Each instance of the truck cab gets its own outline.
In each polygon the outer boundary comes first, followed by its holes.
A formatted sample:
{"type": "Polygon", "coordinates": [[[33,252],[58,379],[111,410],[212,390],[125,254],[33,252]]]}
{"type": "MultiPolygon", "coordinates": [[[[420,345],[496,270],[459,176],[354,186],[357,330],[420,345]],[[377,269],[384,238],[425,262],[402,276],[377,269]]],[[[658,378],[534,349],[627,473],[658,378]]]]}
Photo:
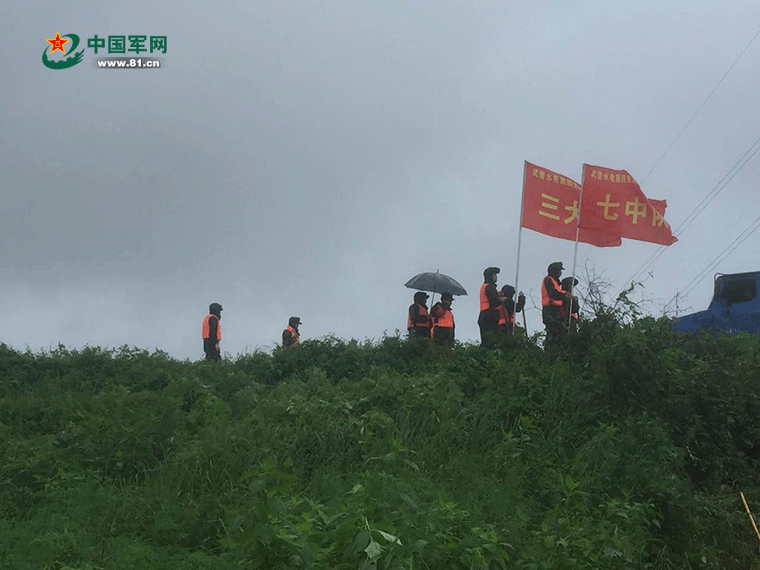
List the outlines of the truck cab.
{"type": "Polygon", "coordinates": [[[760,301],[758,297],[758,281],[760,277],[760,271],[744,273],[732,274],[716,274],[714,281],[714,295],[709,307],[705,310],[684,316],[678,319],[674,325],[674,329],[684,332],[693,333],[705,330],[720,331],[731,333],[741,332],[760,333],[760,301]]]}

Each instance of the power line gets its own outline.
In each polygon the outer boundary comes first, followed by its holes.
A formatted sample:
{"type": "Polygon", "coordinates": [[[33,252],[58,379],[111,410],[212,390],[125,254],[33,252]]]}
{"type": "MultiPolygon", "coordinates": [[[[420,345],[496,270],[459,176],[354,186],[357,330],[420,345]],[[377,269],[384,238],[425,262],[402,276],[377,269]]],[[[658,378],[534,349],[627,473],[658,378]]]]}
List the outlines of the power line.
{"type": "Polygon", "coordinates": [[[759,28],[752,38],[721,78],[702,103],[697,109],[678,134],[658,159],[654,165],[641,181],[642,185],[648,177],[656,168],[669,152],[685,131],[697,115],[706,104],[715,92],[732,70],[744,54],[754,42],[760,33],[760,29],[759,28]]]}
{"type": "MultiPolygon", "coordinates": [[[[712,201],[733,179],[755,155],[760,149],[760,138],[758,138],[726,173],[721,179],[703,199],[679,225],[673,232],[676,237],[680,236],[685,230],[712,201]]],[[[657,261],[667,248],[667,246],[660,246],[634,273],[627,282],[631,282],[640,277],[647,268],[652,264],[657,261]]]]}
{"type": "Polygon", "coordinates": [[[760,149],[760,145],[744,160],[751,148],[760,144],[760,139],[759,137],[737,163],[744,161],[724,183],[723,182],[730,172],[730,170],[717,185],[723,184],[719,189],[710,195],[706,196],[687,218],[675,230],[680,235],[708,205],[733,179],[755,155],[760,149]]]}
{"type": "Polygon", "coordinates": [[[686,296],[713,270],[732,253],[758,229],[760,228],[760,216],[759,216],[748,226],[722,251],[709,263],[700,272],[696,277],[689,282],[682,292],[674,295],[666,305],[666,309],[679,295],[686,296]]]}
{"type": "MultiPolygon", "coordinates": [[[[685,131],[725,79],[754,42],[760,34],[760,27],[748,43],[740,53],[690,118],[641,181],[642,185],[649,176],[656,168],[670,151],[685,131]]],[[[628,281],[628,283],[639,277],[648,266],[656,261],[662,254],[665,250],[667,246],[660,246],[636,271],[628,281]]],[[[704,201],[709,198],[711,193],[716,189],[714,188],[703,201],[697,207],[701,206],[704,201]]],[[[678,232],[681,226],[675,230],[678,232]]],[[[690,217],[694,212],[693,210],[690,217]]]]}
{"type": "Polygon", "coordinates": [[[737,236],[732,243],[727,246],[713,261],[701,272],[705,274],[698,281],[695,277],[683,292],[684,295],[688,295],[701,280],[734,251],[760,227],[760,217],[758,217],[737,236]]]}

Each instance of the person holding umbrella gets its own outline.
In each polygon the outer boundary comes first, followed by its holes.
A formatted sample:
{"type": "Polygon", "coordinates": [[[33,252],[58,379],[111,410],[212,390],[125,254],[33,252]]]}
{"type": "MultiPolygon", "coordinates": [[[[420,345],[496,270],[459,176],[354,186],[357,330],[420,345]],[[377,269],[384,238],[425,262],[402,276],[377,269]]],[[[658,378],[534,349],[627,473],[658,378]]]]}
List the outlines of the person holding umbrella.
{"type": "Polygon", "coordinates": [[[419,291],[414,294],[413,303],[409,308],[408,313],[407,330],[409,334],[410,338],[415,337],[419,337],[430,338],[431,334],[431,320],[426,303],[429,296],[426,292],[419,291]]]}
{"type": "Polygon", "coordinates": [[[453,301],[453,295],[449,292],[444,292],[441,296],[441,301],[435,304],[431,309],[432,325],[432,337],[437,343],[444,344],[453,344],[454,340],[454,332],[455,326],[451,304],[453,301]]]}
{"type": "Polygon", "coordinates": [[[478,321],[481,337],[481,346],[488,348],[495,346],[499,329],[498,325],[499,319],[499,314],[498,307],[503,302],[496,287],[497,276],[500,271],[499,267],[489,267],[484,270],[484,282],[480,289],[480,310],[478,321]]]}
{"type": "Polygon", "coordinates": [[[442,329],[451,329],[450,337],[453,343],[454,324],[451,309],[451,303],[454,295],[467,295],[466,291],[459,282],[447,275],[437,272],[429,272],[419,273],[405,283],[405,287],[418,290],[414,297],[414,304],[410,306],[408,313],[407,329],[410,337],[435,337],[426,303],[429,296],[421,291],[431,291],[435,299],[435,292],[445,292],[446,299],[442,294],[442,302],[436,305],[445,308],[438,318],[438,328],[442,330],[437,335],[441,338],[448,336],[448,332],[442,329]]]}

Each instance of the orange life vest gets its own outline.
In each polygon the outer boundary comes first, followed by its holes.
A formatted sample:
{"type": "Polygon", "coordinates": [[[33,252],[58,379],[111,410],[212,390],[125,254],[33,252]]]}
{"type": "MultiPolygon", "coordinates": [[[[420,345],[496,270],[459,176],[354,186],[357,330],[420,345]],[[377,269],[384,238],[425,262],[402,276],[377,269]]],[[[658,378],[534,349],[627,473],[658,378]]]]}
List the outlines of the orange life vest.
{"type": "Polygon", "coordinates": [[[453,312],[449,309],[444,309],[443,313],[438,319],[434,319],[433,328],[454,328],[454,323],[453,312]]]}
{"type": "Polygon", "coordinates": [[[480,292],[480,311],[489,310],[491,306],[485,291],[487,286],[491,284],[490,282],[484,282],[481,287],[480,292]]]}
{"type": "MultiPolygon", "coordinates": [[[[567,316],[565,305],[563,304],[561,307],[560,311],[561,315],[563,318],[567,316]]],[[[571,318],[575,320],[578,320],[578,314],[576,313],[571,313],[571,318]]],[[[572,303],[574,304],[577,297],[573,297],[572,303]]]]}
{"type": "Polygon", "coordinates": [[[219,317],[213,314],[209,314],[203,319],[202,332],[202,339],[210,339],[210,331],[209,320],[213,317],[217,319],[217,341],[221,340],[222,336],[221,326],[219,321],[219,317]]]}
{"type": "Polygon", "coordinates": [[[427,317],[424,322],[420,322],[413,324],[411,320],[411,315],[408,314],[407,325],[407,330],[409,330],[414,326],[421,328],[430,328],[430,319],[429,314],[427,308],[421,305],[417,304],[418,310],[418,314],[421,316],[427,317]]]}
{"type": "Polygon", "coordinates": [[[300,343],[300,336],[299,334],[292,326],[288,325],[285,330],[290,332],[295,341],[292,346],[296,345],[300,343]]]}
{"type": "Polygon", "coordinates": [[[546,278],[551,279],[557,291],[563,294],[566,292],[561,287],[557,280],[550,276],[548,276],[543,279],[541,284],[542,306],[543,307],[551,305],[562,307],[563,302],[564,301],[550,298],[548,292],[546,288],[545,282],[546,278]]]}
{"type": "Polygon", "coordinates": [[[506,307],[502,304],[497,307],[499,314],[499,319],[497,325],[504,325],[508,322],[514,325],[515,321],[515,314],[508,314],[506,307]]]}

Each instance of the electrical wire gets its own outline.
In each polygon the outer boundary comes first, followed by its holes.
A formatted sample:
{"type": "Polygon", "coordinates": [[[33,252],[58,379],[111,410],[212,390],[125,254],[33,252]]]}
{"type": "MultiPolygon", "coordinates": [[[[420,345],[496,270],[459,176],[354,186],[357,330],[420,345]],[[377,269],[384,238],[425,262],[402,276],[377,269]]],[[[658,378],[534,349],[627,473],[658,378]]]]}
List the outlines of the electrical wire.
{"type": "MultiPolygon", "coordinates": [[[[740,158],[726,173],[721,179],[683,221],[679,225],[672,233],[678,238],[686,229],[722,191],[744,167],[760,150],[760,136],[745,152],[740,158]]],[[[634,273],[626,283],[632,282],[640,278],[649,267],[655,263],[666,250],[668,246],[661,245],[634,273]]]]}
{"type": "MultiPolygon", "coordinates": [[[[643,184],[646,180],[667,155],[682,135],[726,78],[755,41],[760,34],[760,27],[744,48],[735,59],[704,100],[676,136],[652,167],[642,179],[640,184],[643,184]]],[[[636,271],[628,281],[631,282],[640,277],[649,265],[653,264],[662,254],[666,250],[666,246],[660,246],[636,271]]],[[[704,201],[710,197],[710,192],[708,195],[697,207],[701,206],[704,201]]],[[[680,227],[675,230],[678,232],[680,227]]]]}
{"type": "Polygon", "coordinates": [[[707,276],[734,251],[756,231],[760,228],[760,215],[755,220],[740,233],[734,240],[700,271],[698,275],[687,284],[683,291],[674,295],[666,305],[666,309],[678,296],[686,296],[707,276]]]}
{"type": "Polygon", "coordinates": [[[700,274],[705,274],[699,279],[699,275],[688,284],[683,294],[686,295],[694,289],[694,287],[718,265],[723,261],[756,231],[760,226],[760,217],[758,217],[733,240],[714,260],[704,268],[700,274]]]}
{"type": "Polygon", "coordinates": [[[760,34],[759,28],[750,41],[741,52],[734,61],[705,99],[663,153],[644,177],[641,182],[642,184],[656,168],[666,156],[688,127],[701,110],[706,104],[718,88],[730,73],[735,66],[760,34]]]}

